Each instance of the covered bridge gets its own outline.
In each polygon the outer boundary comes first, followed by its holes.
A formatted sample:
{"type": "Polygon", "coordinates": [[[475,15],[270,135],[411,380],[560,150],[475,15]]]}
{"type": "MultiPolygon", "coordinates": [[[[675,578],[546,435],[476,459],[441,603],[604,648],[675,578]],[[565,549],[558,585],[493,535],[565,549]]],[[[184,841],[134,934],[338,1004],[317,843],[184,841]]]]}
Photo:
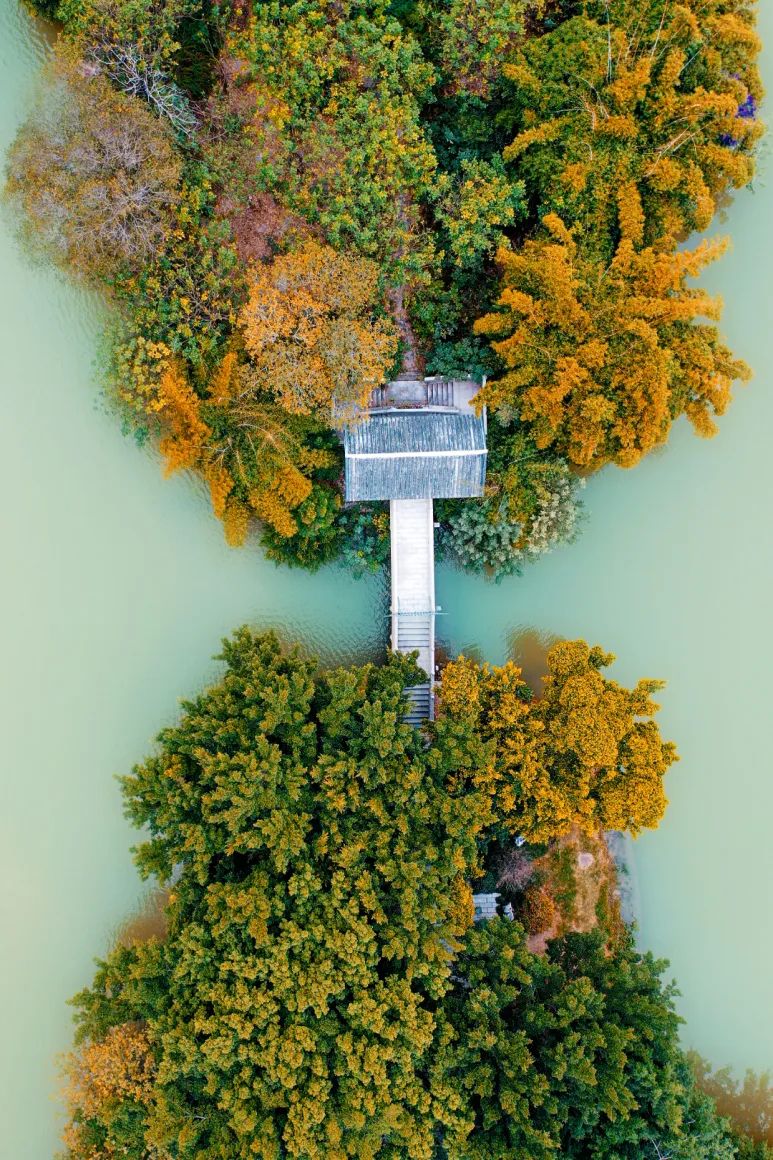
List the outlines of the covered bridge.
{"type": "Polygon", "coordinates": [[[412,706],[407,719],[417,724],[433,715],[433,689],[435,674],[434,498],[476,498],[484,494],[487,455],[485,414],[478,416],[470,402],[480,387],[470,380],[397,380],[374,392],[367,416],[348,426],[343,433],[345,460],[345,498],[347,502],[390,501],[391,571],[391,645],[397,651],[418,653],[418,663],[427,675],[427,682],[407,690],[412,706]]]}

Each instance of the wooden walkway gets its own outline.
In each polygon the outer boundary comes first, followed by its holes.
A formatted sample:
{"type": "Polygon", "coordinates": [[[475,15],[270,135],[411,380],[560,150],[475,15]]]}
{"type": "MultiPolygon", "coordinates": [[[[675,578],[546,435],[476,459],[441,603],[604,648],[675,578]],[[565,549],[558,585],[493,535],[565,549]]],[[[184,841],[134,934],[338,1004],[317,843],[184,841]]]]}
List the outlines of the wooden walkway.
{"type": "Polygon", "coordinates": [[[427,675],[428,681],[406,690],[411,703],[406,720],[414,724],[433,718],[433,694],[435,663],[435,608],[433,500],[420,500],[391,500],[390,505],[391,557],[391,642],[393,650],[408,653],[418,650],[418,663],[427,675]]]}

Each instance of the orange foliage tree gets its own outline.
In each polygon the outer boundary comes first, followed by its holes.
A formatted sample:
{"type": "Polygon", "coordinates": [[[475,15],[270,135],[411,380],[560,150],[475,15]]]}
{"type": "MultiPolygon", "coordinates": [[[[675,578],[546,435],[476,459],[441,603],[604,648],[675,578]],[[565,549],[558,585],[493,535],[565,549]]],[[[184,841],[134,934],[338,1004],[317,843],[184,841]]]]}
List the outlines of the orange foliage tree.
{"type": "Polygon", "coordinates": [[[201,401],[190,385],[180,365],[170,363],[164,371],[159,381],[157,410],[167,433],[160,443],[160,449],[165,458],[166,475],[176,470],[194,468],[200,464],[210,430],[201,417],[201,401]]]}
{"type": "Polygon", "coordinates": [[[538,934],[551,930],[557,916],[556,906],[548,890],[541,886],[531,886],[525,891],[522,908],[519,915],[530,934],[538,934]]]}
{"type": "Polygon", "coordinates": [[[65,1091],[68,1113],[63,1139],[72,1160],[101,1160],[121,1154],[127,1117],[142,1116],[142,1110],[153,1101],[156,1066],[153,1050],[143,1027],[135,1023],[124,1023],[110,1028],[103,1039],[85,1044],[67,1056],[64,1063],[65,1091]],[[114,1137],[113,1126],[120,1123],[120,1140],[114,1137]]]}
{"type": "Polygon", "coordinates": [[[547,842],[564,834],[575,822],[588,832],[596,832],[599,828],[629,830],[633,833],[657,826],[667,806],[662,779],[677,756],[672,742],[664,742],[652,717],[658,708],[651,696],[663,683],[642,679],[631,691],[604,676],[601,670],[612,662],[613,656],[580,640],[556,644],[548,653],[548,672],[540,698],[533,699],[518,667],[510,662],[503,667],[479,666],[463,656],[444,669],[439,712],[473,724],[478,735],[490,745],[489,759],[471,774],[474,787],[487,791],[497,813],[512,832],[521,833],[534,842],[547,842]]]}
{"type": "Polygon", "coordinates": [[[641,246],[642,217],[635,187],[628,186],[620,192],[621,239],[610,264],[590,256],[556,215],[546,215],[544,235],[527,243],[518,254],[501,248],[498,255],[503,272],[503,288],[496,310],[477,321],[476,331],[494,337],[494,348],[508,369],[482,391],[481,399],[505,418],[516,415],[529,425],[538,447],[556,449],[576,468],[594,471],[610,461],[627,468],[667,438],[672,421],[684,413],[700,435],[714,434],[713,415],[722,415],[730,400],[733,380],[748,380],[750,370],[721,342],[717,327],[698,319],[717,320],[721,302],[686,283],[721,252],[722,242],[703,242],[692,251],[674,251],[641,246]]]}
{"type": "Polygon", "coordinates": [[[309,446],[303,420],[287,414],[256,387],[255,374],[229,351],[213,375],[203,398],[194,391],[181,365],[170,359],[164,364],[150,408],[158,417],[165,433],[160,445],[167,474],[184,468],[199,471],[209,488],[214,513],[222,520],[228,543],[235,547],[244,542],[252,517],[268,525],[284,538],[296,534],[299,525],[293,513],[310,494],[312,487],[311,472],[334,465],[336,457],[328,448],[309,446]]]}
{"type": "Polygon", "coordinates": [[[256,269],[242,317],[246,347],[252,357],[258,381],[290,413],[309,414],[320,408],[328,412],[334,400],[340,407],[365,402],[371,390],[382,383],[397,352],[397,339],[394,327],[386,318],[374,316],[379,300],[379,269],[370,259],[337,253],[330,247],[308,240],[302,247],[256,269]]]}

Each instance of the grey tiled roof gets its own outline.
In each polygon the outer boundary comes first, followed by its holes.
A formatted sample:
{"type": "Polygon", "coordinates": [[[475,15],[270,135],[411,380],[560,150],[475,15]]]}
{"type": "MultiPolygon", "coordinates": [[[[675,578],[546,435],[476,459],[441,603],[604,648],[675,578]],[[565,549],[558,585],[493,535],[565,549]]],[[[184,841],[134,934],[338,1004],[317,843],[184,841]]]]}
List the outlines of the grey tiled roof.
{"type": "Polygon", "coordinates": [[[368,420],[347,429],[344,434],[345,466],[345,489],[347,501],[369,500],[443,498],[467,498],[483,495],[486,466],[486,441],[483,421],[473,415],[450,411],[403,410],[372,413],[368,420]]]}

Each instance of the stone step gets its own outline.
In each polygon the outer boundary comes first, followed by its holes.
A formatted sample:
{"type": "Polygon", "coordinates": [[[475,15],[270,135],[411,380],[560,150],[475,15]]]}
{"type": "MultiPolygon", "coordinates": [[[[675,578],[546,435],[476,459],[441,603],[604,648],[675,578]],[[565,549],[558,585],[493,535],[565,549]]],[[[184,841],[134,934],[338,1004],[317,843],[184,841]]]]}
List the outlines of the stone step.
{"type": "Polygon", "coordinates": [[[405,693],[408,700],[407,712],[403,719],[410,724],[417,725],[430,718],[431,698],[431,691],[429,682],[421,685],[406,688],[405,693]]]}

